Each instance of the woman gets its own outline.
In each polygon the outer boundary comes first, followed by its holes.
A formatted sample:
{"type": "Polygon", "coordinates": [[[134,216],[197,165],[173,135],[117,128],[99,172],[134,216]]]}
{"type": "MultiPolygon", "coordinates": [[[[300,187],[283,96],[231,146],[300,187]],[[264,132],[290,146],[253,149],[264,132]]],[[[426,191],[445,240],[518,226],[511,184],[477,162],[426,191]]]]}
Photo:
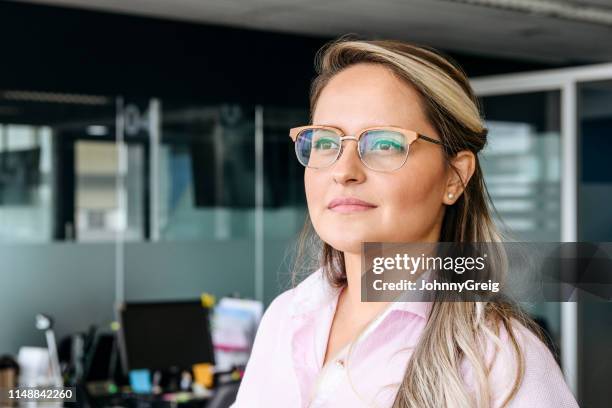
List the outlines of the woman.
{"type": "Polygon", "coordinates": [[[577,406],[550,351],[528,327],[528,320],[510,304],[483,302],[360,302],[361,242],[494,242],[502,240],[490,217],[489,203],[477,154],[486,143],[486,131],[473,93],[463,70],[434,50],[396,41],[361,41],[342,38],[326,45],[317,56],[317,75],[311,87],[311,125],[295,127],[291,132],[299,161],[306,166],[304,178],[309,217],[321,245],[319,269],[273,301],[263,317],[237,398],[235,407],[508,407],[573,407],[577,406]]]}

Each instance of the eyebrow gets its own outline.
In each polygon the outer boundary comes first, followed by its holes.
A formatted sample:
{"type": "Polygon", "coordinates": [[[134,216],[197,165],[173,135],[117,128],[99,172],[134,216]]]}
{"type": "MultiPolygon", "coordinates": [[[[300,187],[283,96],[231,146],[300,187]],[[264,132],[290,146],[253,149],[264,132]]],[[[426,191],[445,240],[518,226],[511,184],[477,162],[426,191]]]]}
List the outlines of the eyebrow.
{"type": "MultiPolygon", "coordinates": [[[[409,130],[413,130],[409,127],[401,126],[400,125],[388,124],[377,124],[375,125],[371,125],[367,126],[359,127],[359,130],[368,129],[368,128],[385,127],[395,127],[409,130]]],[[[347,132],[341,127],[329,124],[318,124],[312,123],[312,125],[319,126],[325,126],[334,128],[339,130],[345,135],[347,135],[347,132]]]]}

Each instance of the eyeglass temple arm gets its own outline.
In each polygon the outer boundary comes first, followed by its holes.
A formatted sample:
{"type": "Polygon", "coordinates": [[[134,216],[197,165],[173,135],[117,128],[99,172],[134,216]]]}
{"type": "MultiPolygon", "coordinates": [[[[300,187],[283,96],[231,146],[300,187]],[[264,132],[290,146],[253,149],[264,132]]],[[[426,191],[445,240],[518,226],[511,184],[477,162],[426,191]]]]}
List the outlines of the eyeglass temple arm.
{"type": "Polygon", "coordinates": [[[443,145],[444,144],[440,141],[426,136],[419,133],[417,137],[427,141],[433,143],[441,145],[443,145]]]}

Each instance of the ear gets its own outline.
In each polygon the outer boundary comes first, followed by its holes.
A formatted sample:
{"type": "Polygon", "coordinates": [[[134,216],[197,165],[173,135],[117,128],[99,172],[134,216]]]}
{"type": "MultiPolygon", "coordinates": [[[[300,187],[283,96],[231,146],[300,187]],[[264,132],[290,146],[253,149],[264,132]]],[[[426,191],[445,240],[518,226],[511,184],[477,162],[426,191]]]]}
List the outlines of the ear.
{"type": "Polygon", "coordinates": [[[468,150],[464,150],[459,152],[450,160],[456,171],[451,167],[448,168],[448,174],[446,186],[444,193],[443,202],[448,205],[452,205],[464,191],[464,185],[467,185],[475,170],[476,160],[474,153],[468,150]]]}

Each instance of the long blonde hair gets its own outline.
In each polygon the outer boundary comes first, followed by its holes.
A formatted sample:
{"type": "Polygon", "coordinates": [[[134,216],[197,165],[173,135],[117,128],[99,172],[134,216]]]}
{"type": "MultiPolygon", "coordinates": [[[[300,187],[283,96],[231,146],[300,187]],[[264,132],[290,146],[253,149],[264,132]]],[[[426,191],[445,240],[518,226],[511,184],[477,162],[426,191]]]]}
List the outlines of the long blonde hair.
{"type": "MultiPolygon", "coordinates": [[[[495,211],[485,185],[477,154],[486,144],[487,136],[478,102],[462,69],[452,60],[434,49],[394,40],[359,40],[345,36],[328,43],[317,53],[315,64],[318,74],[311,84],[310,105],[311,120],[321,92],[332,77],[347,67],[359,63],[372,63],[381,64],[418,92],[428,120],[435,128],[445,146],[444,153],[446,164],[456,171],[449,160],[462,150],[469,150],[476,155],[475,171],[458,199],[445,210],[439,241],[446,242],[501,242],[503,238],[490,215],[495,211]]],[[[518,322],[537,332],[537,328],[513,302],[455,302],[435,301],[420,340],[414,350],[399,388],[393,407],[486,407],[491,405],[491,395],[488,385],[489,366],[485,360],[485,345],[487,337],[499,346],[499,327],[507,331],[516,360],[516,376],[503,406],[507,406],[517,392],[524,374],[524,357],[512,324],[518,322]],[[465,359],[473,369],[476,390],[467,389],[459,367],[465,359]]],[[[318,239],[308,217],[298,245],[298,260],[314,245],[319,255],[315,258],[331,285],[339,288],[347,284],[343,253],[318,239]]]]}

